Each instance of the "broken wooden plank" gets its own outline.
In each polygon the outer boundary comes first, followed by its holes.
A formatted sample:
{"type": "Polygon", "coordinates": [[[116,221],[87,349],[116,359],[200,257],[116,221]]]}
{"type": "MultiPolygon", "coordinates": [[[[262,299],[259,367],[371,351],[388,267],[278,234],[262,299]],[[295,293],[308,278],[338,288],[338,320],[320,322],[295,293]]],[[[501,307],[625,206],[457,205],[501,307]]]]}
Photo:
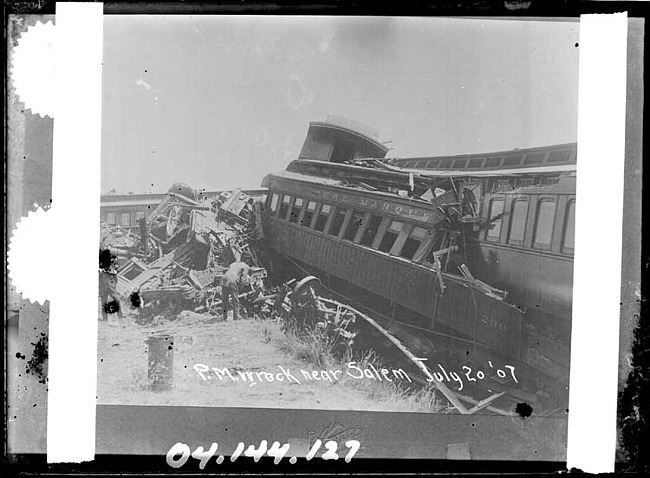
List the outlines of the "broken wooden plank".
{"type": "Polygon", "coordinates": [[[441,293],[444,293],[446,287],[444,283],[441,268],[442,268],[440,263],[439,256],[434,253],[433,257],[435,262],[436,272],[440,287],[441,291],[441,293]]]}
{"type": "Polygon", "coordinates": [[[465,277],[472,281],[474,281],[476,280],[469,270],[467,266],[465,264],[461,264],[459,267],[459,269],[465,277]]]}
{"type": "Polygon", "coordinates": [[[502,392],[494,394],[493,395],[477,403],[475,406],[468,410],[468,414],[472,414],[484,408],[485,408],[491,403],[497,399],[505,394],[505,392],[502,392]]]}
{"type": "MultiPolygon", "coordinates": [[[[514,416],[516,413],[511,412],[498,408],[492,406],[488,404],[485,408],[489,411],[505,416],[514,416]]],[[[473,405],[480,403],[479,401],[471,397],[463,395],[459,393],[454,394],[461,400],[473,405]]]]}
{"type": "MultiPolygon", "coordinates": [[[[422,370],[429,377],[431,374],[423,363],[413,354],[396,338],[388,331],[376,322],[375,320],[353,308],[334,300],[320,298],[321,301],[334,303],[346,308],[363,319],[383,335],[422,370]]],[[[455,395],[444,383],[434,379],[433,384],[461,414],[467,414],[468,412],[466,408],[455,395]]]]}

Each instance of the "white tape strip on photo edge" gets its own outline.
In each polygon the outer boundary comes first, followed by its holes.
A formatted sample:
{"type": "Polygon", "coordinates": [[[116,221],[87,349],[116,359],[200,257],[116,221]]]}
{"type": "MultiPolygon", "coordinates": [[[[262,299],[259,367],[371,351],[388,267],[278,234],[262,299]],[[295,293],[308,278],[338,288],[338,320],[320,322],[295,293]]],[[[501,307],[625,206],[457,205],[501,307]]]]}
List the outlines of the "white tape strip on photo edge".
{"type": "Polygon", "coordinates": [[[627,42],[627,13],[603,15],[582,15],[580,20],[579,61],[578,149],[576,197],[576,222],[569,409],[567,466],[591,473],[614,472],[616,441],[616,417],[620,307],[625,136],[627,42]]]}
{"type": "Polygon", "coordinates": [[[57,94],[54,115],[52,209],[56,214],[59,233],[52,238],[58,259],[58,272],[51,296],[49,339],[49,377],[47,429],[47,463],[91,461],[94,457],[96,393],[98,265],[102,81],[103,3],[56,3],[55,48],[56,61],[55,82],[57,94]]]}

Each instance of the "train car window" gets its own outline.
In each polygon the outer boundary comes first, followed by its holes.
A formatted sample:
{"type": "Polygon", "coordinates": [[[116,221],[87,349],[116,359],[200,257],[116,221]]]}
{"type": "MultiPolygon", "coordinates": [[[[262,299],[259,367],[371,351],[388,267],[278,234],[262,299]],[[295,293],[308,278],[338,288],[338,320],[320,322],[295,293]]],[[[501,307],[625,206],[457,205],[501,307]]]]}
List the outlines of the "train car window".
{"type": "Polygon", "coordinates": [[[510,229],[508,237],[508,244],[521,245],[523,242],[527,218],[528,206],[528,199],[517,199],[513,202],[510,223],[510,229]]]}
{"type": "Polygon", "coordinates": [[[482,164],[484,160],[484,158],[474,158],[470,160],[468,166],[470,168],[478,168],[482,167],[482,164]]]}
{"type": "Polygon", "coordinates": [[[360,244],[366,246],[371,247],[376,236],[378,230],[383,219],[379,216],[374,216],[374,215],[370,217],[369,222],[361,237],[360,244]]]}
{"type": "Polygon", "coordinates": [[[328,217],[331,212],[331,206],[327,204],[322,204],[321,208],[318,215],[314,229],[321,232],[323,231],[327,222],[328,217]]]}
{"type": "Polygon", "coordinates": [[[136,223],[139,223],[140,220],[145,218],[145,212],[143,211],[137,211],[136,213],[135,220],[136,218],[136,223]]]}
{"type": "Polygon", "coordinates": [[[564,162],[568,161],[571,155],[571,150],[567,149],[563,150],[559,150],[551,152],[547,161],[548,162],[564,162]]]}
{"type": "Polygon", "coordinates": [[[500,157],[493,157],[491,158],[487,158],[485,165],[486,168],[497,167],[501,165],[501,162],[502,158],[500,157]]]}
{"type": "Polygon", "coordinates": [[[305,227],[310,227],[314,214],[316,210],[317,203],[314,201],[308,201],[304,215],[301,222],[301,225],[305,227]]]}
{"type": "Polygon", "coordinates": [[[420,246],[427,234],[427,230],[424,228],[415,226],[412,230],[405,242],[399,254],[401,258],[402,257],[411,260],[420,246]]]}
{"type": "Polygon", "coordinates": [[[116,225],[116,215],[114,212],[110,212],[108,213],[107,214],[107,223],[111,225],[116,225]]]}
{"type": "Polygon", "coordinates": [[[273,193],[270,199],[270,208],[271,212],[275,213],[277,210],[279,196],[277,193],[273,193]]]}
{"type": "Polygon", "coordinates": [[[428,161],[425,167],[428,169],[433,169],[438,167],[439,161],[437,160],[432,160],[428,161]]]}
{"type": "Polygon", "coordinates": [[[504,198],[496,198],[491,200],[489,216],[490,220],[488,225],[487,240],[498,241],[500,236],[502,220],[501,216],[502,216],[504,209],[504,198]]]}
{"type": "Polygon", "coordinates": [[[575,200],[568,201],[567,207],[564,228],[564,234],[562,248],[562,252],[573,253],[574,249],[575,229],[575,200]]]}
{"type": "Polygon", "coordinates": [[[286,218],[291,200],[291,196],[287,195],[283,195],[282,201],[280,206],[279,215],[280,218],[284,219],[286,218]]]}
{"type": "Polygon", "coordinates": [[[526,165],[539,164],[543,162],[544,157],[544,153],[539,152],[537,153],[530,153],[526,155],[523,164],[526,165]]]}
{"type": "Polygon", "coordinates": [[[439,165],[439,168],[450,168],[451,164],[452,164],[452,160],[442,160],[439,165]]]}
{"type": "Polygon", "coordinates": [[[553,226],[555,217],[556,205],[554,200],[543,200],[539,201],[535,227],[533,246],[534,248],[547,250],[550,249],[553,230],[553,226]]]}
{"type": "Polygon", "coordinates": [[[360,227],[362,226],[363,222],[364,213],[358,212],[359,211],[354,211],[352,216],[342,238],[351,241],[353,241],[360,227]]]}
{"type": "Polygon", "coordinates": [[[392,221],[384,234],[382,238],[378,249],[383,252],[387,253],[391,250],[401,231],[404,225],[404,223],[397,221],[392,221]]]}
{"type": "Polygon", "coordinates": [[[545,176],[541,177],[541,184],[546,186],[547,185],[554,185],[559,183],[560,179],[559,177],[552,177],[545,176]]]}
{"type": "Polygon", "coordinates": [[[332,224],[328,233],[333,236],[338,236],[340,232],[347,213],[347,208],[338,208],[335,214],[332,224]]]}
{"type": "Polygon", "coordinates": [[[291,212],[289,216],[289,222],[297,223],[304,201],[302,198],[295,198],[294,204],[292,208],[291,212]]]}
{"type": "Polygon", "coordinates": [[[412,167],[415,168],[420,168],[422,164],[422,161],[416,161],[414,162],[412,167]]]}
{"type": "Polygon", "coordinates": [[[121,226],[125,226],[126,227],[130,226],[130,213],[122,213],[121,218],[121,226]]]}
{"type": "Polygon", "coordinates": [[[503,162],[503,166],[515,166],[520,164],[522,157],[521,155],[516,155],[514,156],[510,156],[505,158],[503,162]]]}
{"type": "Polygon", "coordinates": [[[516,182],[516,187],[520,187],[519,188],[532,186],[536,184],[537,178],[533,177],[529,178],[519,178],[515,180],[516,182]]]}
{"type": "Polygon", "coordinates": [[[465,168],[467,164],[467,160],[455,160],[452,164],[452,168],[456,168],[457,169],[461,168],[465,168]]]}

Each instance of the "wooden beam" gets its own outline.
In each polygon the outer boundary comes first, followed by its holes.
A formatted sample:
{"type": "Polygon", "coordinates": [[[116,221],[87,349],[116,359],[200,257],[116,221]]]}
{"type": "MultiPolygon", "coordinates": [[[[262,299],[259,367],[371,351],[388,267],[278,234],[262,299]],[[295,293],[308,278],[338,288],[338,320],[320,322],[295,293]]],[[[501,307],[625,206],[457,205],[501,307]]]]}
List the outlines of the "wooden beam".
{"type": "MultiPolygon", "coordinates": [[[[338,304],[348,309],[367,322],[383,335],[405,355],[411,360],[428,376],[432,375],[423,363],[419,360],[396,338],[373,319],[351,307],[330,299],[326,299],[325,302],[330,302],[338,304]]],[[[445,384],[434,379],[432,383],[449,401],[461,414],[469,414],[466,408],[456,396],[456,394],[448,388],[445,384]]]]}
{"type": "Polygon", "coordinates": [[[486,407],[495,400],[505,394],[505,392],[501,392],[493,395],[479,402],[472,408],[468,410],[468,414],[472,414],[486,407]]]}

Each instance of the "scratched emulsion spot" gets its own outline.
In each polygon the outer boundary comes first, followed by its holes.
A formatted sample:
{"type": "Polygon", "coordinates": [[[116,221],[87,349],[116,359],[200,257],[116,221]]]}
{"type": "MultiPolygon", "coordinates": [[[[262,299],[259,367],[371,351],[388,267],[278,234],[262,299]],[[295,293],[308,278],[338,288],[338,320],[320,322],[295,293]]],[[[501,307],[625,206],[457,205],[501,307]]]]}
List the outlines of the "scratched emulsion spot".
{"type": "Polygon", "coordinates": [[[34,350],[30,359],[27,363],[26,373],[34,375],[39,379],[39,383],[46,383],[47,378],[43,369],[48,357],[48,338],[45,333],[41,333],[39,339],[36,343],[32,343],[34,346],[34,350]]]}
{"type": "Polygon", "coordinates": [[[111,274],[115,274],[117,270],[117,257],[108,249],[100,249],[99,258],[99,267],[101,271],[111,274]]]}
{"type": "Polygon", "coordinates": [[[142,307],[142,299],[137,291],[136,291],[130,294],[130,301],[133,308],[138,308],[142,307]]]}
{"type": "Polygon", "coordinates": [[[116,300],[112,300],[106,303],[105,303],[103,307],[105,312],[111,314],[116,313],[120,311],[120,305],[118,301],[116,300]]]}
{"type": "Polygon", "coordinates": [[[525,403],[517,403],[516,407],[515,408],[515,412],[523,419],[527,418],[531,416],[533,411],[532,407],[529,404],[525,403]]]}

